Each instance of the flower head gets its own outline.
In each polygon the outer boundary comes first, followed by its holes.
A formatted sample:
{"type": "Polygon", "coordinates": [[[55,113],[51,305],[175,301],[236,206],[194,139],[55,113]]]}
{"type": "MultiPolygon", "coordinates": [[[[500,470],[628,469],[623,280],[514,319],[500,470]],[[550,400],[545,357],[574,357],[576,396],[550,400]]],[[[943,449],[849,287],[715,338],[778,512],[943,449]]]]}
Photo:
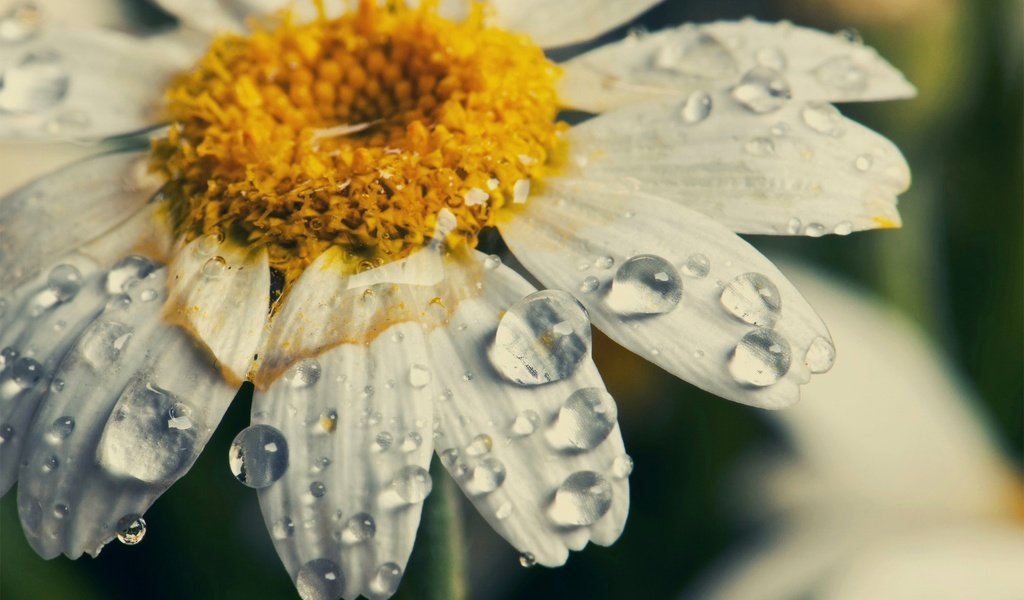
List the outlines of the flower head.
{"type": "MultiPolygon", "coordinates": [[[[18,482],[19,509],[28,540],[42,556],[94,554],[110,539],[138,542],[146,508],[192,465],[243,379],[256,384],[251,425],[236,437],[229,466],[240,481],[259,490],[262,511],[283,562],[304,597],[390,597],[409,557],[423,502],[434,486],[427,468],[434,452],[488,522],[533,562],[556,566],[589,541],[610,545],[626,523],[630,459],[624,452],[615,406],[591,360],[591,319],[617,341],[694,384],[732,400],[775,409],[796,401],[800,384],[831,367],[835,355],[827,329],[791,284],[733,232],[820,235],[898,224],[896,196],[910,182],[906,164],[889,141],[843,118],[828,102],[905,96],[913,91],[878,55],[854,42],[784,24],[720,23],[625,39],[555,67],[538,48],[586,40],[655,3],[500,1],[449,20],[456,3],[360,2],[355,12],[332,14],[320,3],[310,18],[280,16],[217,38],[200,58],[174,37],[145,40],[25,17],[24,7],[5,16],[4,86],[0,91],[0,133],[10,137],[95,139],[140,128],[164,88],[166,127],[155,131],[149,151],[132,146],[77,162],[2,199],[3,354],[1,489],[18,482]],[[483,229],[495,227],[520,262],[550,290],[538,291],[498,258],[474,250],[483,229]],[[571,129],[557,119],[563,105],[603,113],[571,129]]],[[[166,0],[188,22],[242,29],[231,13],[166,0]]]]}

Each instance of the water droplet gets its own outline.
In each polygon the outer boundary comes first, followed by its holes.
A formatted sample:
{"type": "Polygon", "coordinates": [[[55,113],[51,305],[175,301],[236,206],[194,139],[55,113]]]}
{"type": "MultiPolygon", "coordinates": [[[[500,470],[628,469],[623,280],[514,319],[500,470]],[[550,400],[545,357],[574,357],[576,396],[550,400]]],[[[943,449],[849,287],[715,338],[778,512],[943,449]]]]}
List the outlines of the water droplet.
{"type": "Polygon", "coordinates": [[[345,586],[345,578],[339,566],[334,562],[326,558],[319,558],[306,562],[299,570],[296,577],[295,586],[302,600],[338,600],[344,592],[345,586]]]}
{"type": "Polygon", "coordinates": [[[563,379],[571,375],[589,355],[591,343],[590,320],[584,308],[568,293],[558,290],[544,290],[532,294],[510,307],[500,320],[489,356],[496,370],[510,380],[523,385],[535,385],[563,379]]]}
{"type": "Polygon", "coordinates": [[[868,87],[868,74],[849,57],[839,56],[828,60],[820,65],[813,73],[819,82],[828,87],[854,93],[863,92],[868,87]]]}
{"type": "Polygon", "coordinates": [[[374,443],[374,450],[381,452],[387,451],[393,445],[393,436],[390,432],[382,431],[375,436],[374,443]]]}
{"type": "Polygon", "coordinates": [[[322,369],[320,364],[317,360],[308,358],[302,360],[286,372],[282,378],[290,386],[296,388],[304,388],[314,386],[319,380],[322,373],[322,369]]]}
{"type": "Polygon", "coordinates": [[[14,363],[19,355],[19,353],[16,349],[9,347],[5,347],[0,352],[0,368],[5,368],[14,363]]]}
{"type": "Polygon", "coordinates": [[[75,266],[68,264],[62,264],[53,268],[48,275],[48,288],[52,290],[59,302],[67,302],[74,298],[81,289],[83,280],[81,272],[75,266]]]}
{"type": "Polygon", "coordinates": [[[42,26],[43,16],[39,8],[33,2],[21,2],[8,9],[0,18],[0,43],[11,44],[25,41],[37,34],[42,26]]]}
{"type": "Polygon", "coordinates": [[[694,39],[688,31],[684,36],[670,41],[659,49],[654,58],[655,67],[663,69],[710,79],[717,79],[726,77],[736,72],[736,61],[730,52],[720,41],[710,34],[701,32],[694,39]]]}
{"type": "Polygon", "coordinates": [[[55,419],[51,425],[49,433],[50,440],[55,443],[59,443],[70,436],[74,430],[75,423],[74,419],[68,416],[63,416],[55,419]]]}
{"type": "Polygon", "coordinates": [[[842,222],[838,223],[834,226],[833,231],[834,234],[842,236],[850,235],[853,230],[853,224],[847,221],[842,222]]]}
{"type": "Polygon", "coordinates": [[[59,468],[60,462],[58,458],[54,455],[50,455],[43,460],[42,465],[42,473],[51,473],[59,468]]]}
{"type": "Polygon", "coordinates": [[[130,255],[120,260],[111,268],[106,277],[106,289],[108,293],[113,295],[125,293],[133,282],[141,280],[149,276],[157,267],[153,262],[146,258],[135,255],[130,255]]]}
{"type": "Polygon", "coordinates": [[[466,446],[465,451],[467,456],[476,457],[489,453],[493,447],[493,440],[488,434],[479,434],[473,438],[470,443],[466,446]]]}
{"type": "Polygon", "coordinates": [[[736,277],[723,288],[720,298],[721,303],[728,313],[752,325],[767,327],[773,326],[781,314],[782,302],[780,293],[776,285],[764,275],[757,273],[745,273],[736,277]]]}
{"type": "Polygon", "coordinates": [[[581,281],[579,288],[580,291],[584,293],[591,293],[599,289],[600,285],[600,280],[596,277],[592,276],[588,276],[581,281]]]}
{"type": "Polygon", "coordinates": [[[186,404],[181,402],[177,402],[170,407],[167,414],[168,419],[167,424],[168,428],[182,431],[190,429],[193,425],[192,417],[192,408],[186,404]]]}
{"type": "Polygon", "coordinates": [[[319,498],[323,497],[326,493],[326,487],[324,483],[320,481],[315,481],[310,484],[309,489],[310,495],[314,498],[319,498]]]}
{"type": "Polygon", "coordinates": [[[632,458],[629,455],[623,454],[614,459],[611,468],[612,475],[619,479],[623,479],[629,477],[633,470],[634,466],[632,458]]]}
{"type": "Polygon", "coordinates": [[[806,125],[812,130],[819,133],[835,137],[839,137],[844,133],[844,129],[842,125],[842,117],[839,111],[835,107],[830,104],[822,102],[808,102],[801,111],[801,118],[806,125]]]}
{"type": "Polygon", "coordinates": [[[488,256],[484,259],[483,264],[484,268],[488,270],[493,270],[498,268],[502,263],[501,258],[498,256],[493,254],[488,256]]]}
{"type": "Polygon", "coordinates": [[[68,92],[70,77],[60,55],[55,50],[33,50],[10,62],[0,77],[0,110],[16,113],[40,112],[56,105],[63,101],[68,92]]]}
{"type": "Polygon", "coordinates": [[[783,52],[778,47],[766,47],[759,50],[756,54],[755,59],[759,65],[781,72],[786,69],[787,63],[786,58],[783,52]]]}
{"type": "Polygon", "coordinates": [[[386,599],[394,595],[398,588],[402,577],[402,570],[400,566],[392,562],[382,564],[378,567],[375,574],[369,583],[369,590],[371,594],[371,600],[386,599]]]}
{"type": "Polygon", "coordinates": [[[408,465],[399,470],[391,484],[391,489],[395,491],[402,500],[409,504],[413,504],[423,502],[432,490],[432,479],[429,473],[423,468],[417,465],[408,465]]]}
{"type": "Polygon", "coordinates": [[[824,225],[817,223],[808,223],[804,229],[804,235],[814,238],[818,238],[823,236],[827,231],[824,225]]]}
{"type": "Polygon", "coordinates": [[[529,436],[535,432],[540,425],[541,419],[538,413],[531,409],[526,409],[518,414],[514,420],[511,429],[514,435],[521,437],[529,436]]]}
{"type": "Polygon", "coordinates": [[[612,488],[608,481],[600,475],[591,471],[580,471],[569,476],[557,490],[548,514],[555,523],[561,526],[583,526],[592,525],[610,510],[612,499],[612,488]]]}
{"type": "Polygon", "coordinates": [[[231,471],[240,482],[249,487],[262,488],[269,486],[280,478],[288,468],[288,445],[282,433],[274,427],[260,424],[251,426],[243,430],[235,437],[229,452],[229,460],[231,471]]]}
{"type": "Polygon", "coordinates": [[[791,353],[789,344],[782,336],[770,329],[759,329],[747,333],[736,347],[730,360],[728,367],[731,374],[739,383],[760,387],[768,386],[775,383],[788,372],[791,362],[791,353]]]}
{"type": "Polygon", "coordinates": [[[711,113],[713,106],[712,98],[709,94],[703,91],[695,91],[688,95],[683,104],[679,113],[684,123],[692,125],[706,120],[711,113]]]}
{"type": "Polygon", "coordinates": [[[851,44],[858,46],[863,46],[863,38],[861,34],[857,29],[850,27],[839,30],[835,34],[835,36],[851,44]]]}
{"type": "Polygon", "coordinates": [[[342,532],[341,537],[343,542],[350,545],[365,542],[373,538],[376,533],[376,524],[372,516],[365,512],[361,512],[349,518],[342,532]]]}
{"type": "Polygon", "coordinates": [[[206,261],[202,267],[201,272],[204,277],[209,280],[213,280],[218,279],[224,275],[228,268],[226,260],[220,256],[214,256],[206,261]]]}
{"type": "Polygon", "coordinates": [[[117,537],[120,542],[126,545],[135,545],[142,541],[146,533],[147,529],[146,521],[141,516],[135,515],[129,515],[120,519],[117,526],[117,537]]]}
{"type": "Polygon", "coordinates": [[[855,159],[854,164],[855,168],[859,171],[864,172],[868,171],[873,165],[875,159],[869,154],[861,154],[855,159]]]}
{"type": "Polygon", "coordinates": [[[522,204],[526,202],[530,194],[531,184],[528,179],[522,179],[515,182],[513,186],[513,204],[522,204]]]}
{"type": "Polygon", "coordinates": [[[744,144],[744,148],[747,153],[756,156],[767,156],[775,154],[775,147],[774,143],[770,138],[764,137],[757,137],[751,139],[744,144]]]}
{"type": "Polygon", "coordinates": [[[22,388],[29,388],[33,386],[43,377],[44,371],[42,365],[33,358],[23,357],[16,360],[13,365],[11,375],[14,382],[22,388]]]}
{"type": "Polygon", "coordinates": [[[797,218],[791,218],[787,223],[786,230],[788,234],[793,235],[799,235],[802,228],[802,222],[797,218]]]}
{"type": "Polygon", "coordinates": [[[152,289],[147,289],[142,291],[139,295],[140,300],[144,302],[150,302],[158,298],[159,293],[152,289]]]}
{"type": "Polygon", "coordinates": [[[15,430],[12,426],[4,424],[5,425],[0,425],[0,446],[13,438],[15,434],[15,430]]]}
{"type": "Polygon", "coordinates": [[[509,501],[505,501],[495,510],[495,515],[498,520],[504,520],[511,516],[513,509],[512,505],[509,501]]]}
{"type": "Polygon", "coordinates": [[[711,266],[709,258],[705,254],[695,253],[690,255],[683,267],[683,273],[688,276],[694,278],[705,278],[710,272],[711,266]]]}
{"type": "Polygon", "coordinates": [[[294,535],[295,528],[293,520],[287,516],[273,523],[272,530],[272,535],[275,539],[280,540],[288,539],[294,535]]]}
{"type": "Polygon", "coordinates": [[[536,558],[532,553],[527,552],[520,554],[519,559],[520,565],[524,568],[530,568],[536,566],[536,558]]]}
{"type": "Polygon", "coordinates": [[[64,519],[69,514],[70,510],[68,506],[64,504],[56,504],[54,507],[53,514],[54,518],[59,519],[64,519]]]}
{"type": "Polygon", "coordinates": [[[417,432],[409,432],[404,436],[400,446],[400,449],[404,452],[412,452],[418,449],[422,444],[423,439],[421,434],[417,432]]]}
{"type": "Polygon", "coordinates": [[[617,408],[613,398],[603,388],[583,388],[570,395],[561,408],[554,429],[571,447],[582,450],[591,450],[604,441],[615,427],[617,415],[617,408]]]}
{"type": "Polygon", "coordinates": [[[477,495],[490,493],[499,488],[505,480],[506,476],[506,469],[503,463],[499,460],[491,456],[487,456],[474,466],[469,473],[470,478],[466,485],[467,491],[472,494],[477,495]]]}
{"type": "Polygon", "coordinates": [[[681,299],[683,287],[678,271],[665,259],[652,255],[639,255],[626,260],[615,273],[606,302],[611,309],[621,314],[637,315],[642,314],[665,314],[675,309],[681,299]]]}
{"type": "Polygon", "coordinates": [[[812,373],[819,374],[829,371],[833,367],[836,356],[836,350],[832,343],[827,339],[823,337],[817,337],[810,345],[805,355],[804,361],[812,373]]]}
{"type": "Polygon", "coordinates": [[[748,71],[730,91],[731,96],[738,102],[751,111],[758,114],[763,114],[779,110],[792,95],[789,83],[779,71],[763,66],[757,66],[748,71]]]}

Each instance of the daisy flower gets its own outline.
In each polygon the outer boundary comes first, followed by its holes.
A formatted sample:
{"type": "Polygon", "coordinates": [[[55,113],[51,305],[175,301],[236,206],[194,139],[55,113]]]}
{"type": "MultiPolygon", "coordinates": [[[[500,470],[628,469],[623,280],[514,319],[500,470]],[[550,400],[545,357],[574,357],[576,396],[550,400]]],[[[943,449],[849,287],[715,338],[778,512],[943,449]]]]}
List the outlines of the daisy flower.
{"type": "Polygon", "coordinates": [[[146,39],[44,18],[33,5],[17,5],[0,20],[0,136],[25,140],[99,140],[156,125],[149,149],[130,145],[85,159],[28,184],[1,200],[2,376],[0,490],[18,483],[18,506],[25,534],[40,556],[95,554],[114,537],[133,544],[145,532],[145,510],[193,464],[243,380],[255,384],[251,425],[235,438],[229,464],[240,482],[257,489],[267,528],[302,597],[389,597],[398,586],[432,482],[428,467],[434,452],[486,520],[533,564],[562,565],[570,550],[616,541],[627,519],[630,460],[624,451],[613,402],[591,360],[591,320],[614,340],[701,388],[735,401],[773,409],[792,404],[811,375],[829,370],[835,354],[827,329],[790,282],[736,233],[820,235],[899,225],[895,198],[910,183],[907,165],[890,141],[844,118],[829,101],[880,100],[914,93],[902,76],[857,39],[811,31],[787,23],[723,22],[631,36],[555,66],[541,50],[593,39],[657,3],[617,0],[442,2],[298,6],[294,13],[241,21],[242,15],[278,9],[276,1],[221,3],[163,0],[159,3],[194,29],[146,39]],[[495,230],[544,291],[476,245],[486,230],[495,230]],[[572,128],[557,119],[563,107],[598,115],[572,128]],[[223,31],[201,55],[198,31],[223,31]]]}

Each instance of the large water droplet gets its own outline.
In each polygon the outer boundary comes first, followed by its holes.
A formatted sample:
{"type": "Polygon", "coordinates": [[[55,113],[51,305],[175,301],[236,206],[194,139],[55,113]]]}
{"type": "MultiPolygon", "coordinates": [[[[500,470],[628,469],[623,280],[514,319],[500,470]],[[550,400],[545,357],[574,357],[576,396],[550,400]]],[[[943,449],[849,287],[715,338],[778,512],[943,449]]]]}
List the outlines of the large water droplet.
{"type": "Polygon", "coordinates": [[[772,385],[788,372],[791,362],[791,352],[789,344],[781,335],[770,329],[759,329],[747,333],[736,347],[729,361],[728,367],[731,374],[739,383],[760,387],[772,385]]]}
{"type": "Polygon", "coordinates": [[[554,431],[572,447],[581,450],[591,450],[604,441],[615,427],[617,415],[617,409],[614,399],[602,388],[585,388],[576,391],[566,400],[559,412],[554,431]]]}
{"type": "Polygon", "coordinates": [[[372,516],[367,513],[363,512],[355,515],[349,518],[341,534],[341,540],[345,543],[350,545],[365,542],[373,538],[376,533],[376,524],[372,516]]]}
{"type": "Polygon", "coordinates": [[[706,120],[711,113],[713,106],[712,98],[709,94],[703,91],[694,91],[685,100],[680,110],[680,116],[684,123],[692,125],[706,120]]]}
{"type": "Polygon", "coordinates": [[[557,290],[546,290],[531,294],[508,309],[499,322],[494,342],[489,353],[490,360],[497,371],[510,380],[523,385],[535,385],[563,379],[573,374],[582,362],[589,356],[591,341],[590,320],[584,308],[568,293],[557,290]]]}
{"type": "Polygon", "coordinates": [[[670,40],[667,44],[661,47],[654,58],[654,66],[663,69],[710,79],[724,78],[736,72],[736,61],[727,48],[717,39],[711,35],[701,32],[695,39],[691,39],[689,33],[681,39],[670,40]]]}
{"type": "Polygon", "coordinates": [[[16,360],[12,366],[11,377],[16,384],[23,388],[29,388],[35,385],[44,376],[44,370],[41,364],[33,358],[23,357],[16,360]]]}
{"type": "Polygon", "coordinates": [[[336,563],[326,558],[319,558],[306,562],[299,570],[296,577],[295,586],[302,600],[338,600],[344,592],[345,580],[343,573],[336,563]]]}
{"type": "Polygon", "coordinates": [[[812,373],[817,374],[827,372],[833,367],[836,356],[836,350],[832,343],[824,337],[817,337],[810,345],[805,355],[804,361],[812,373]]]}
{"type": "Polygon", "coordinates": [[[241,483],[251,488],[264,488],[278,480],[285,472],[288,466],[288,445],[282,433],[274,427],[260,424],[251,426],[243,430],[235,437],[229,452],[229,463],[232,472],[241,483]]]}
{"type": "Polygon", "coordinates": [[[678,271],[665,259],[652,255],[639,255],[626,260],[615,273],[610,290],[605,301],[611,309],[621,314],[632,315],[667,313],[675,309],[681,299],[683,286],[678,271]]]}
{"type": "Polygon", "coordinates": [[[732,97],[749,110],[755,113],[762,114],[779,110],[792,95],[791,88],[788,82],[780,72],[764,66],[757,66],[748,71],[730,91],[732,97]]]}
{"type": "Polygon", "coordinates": [[[409,504],[413,504],[423,502],[432,490],[432,479],[429,473],[423,468],[417,465],[408,465],[399,470],[391,484],[391,489],[395,491],[402,500],[409,504]]]}
{"type": "Polygon", "coordinates": [[[764,275],[757,273],[745,273],[736,277],[723,288],[720,299],[722,306],[732,315],[750,324],[765,327],[772,327],[781,314],[782,302],[780,293],[776,285],[764,275]]]}
{"type": "Polygon", "coordinates": [[[59,104],[67,95],[70,78],[59,54],[52,50],[36,50],[27,53],[9,64],[0,77],[0,111],[19,113],[40,112],[59,104]]]}
{"type": "Polygon", "coordinates": [[[381,600],[389,598],[394,595],[398,588],[402,577],[402,569],[397,563],[389,562],[379,566],[369,584],[369,589],[371,600],[381,600]]]}
{"type": "Polygon", "coordinates": [[[75,429],[75,423],[74,419],[68,416],[62,416],[54,420],[50,427],[49,436],[50,441],[54,443],[58,443],[69,437],[75,429]]]}
{"type": "Polygon", "coordinates": [[[15,5],[0,16],[0,43],[7,44],[12,44],[25,41],[37,34],[41,27],[43,14],[33,2],[22,2],[15,5]]]}
{"type": "Polygon", "coordinates": [[[68,264],[62,264],[53,268],[48,275],[48,288],[53,291],[59,302],[67,302],[74,298],[80,290],[82,286],[83,280],[81,272],[75,266],[68,264]]]}
{"type": "Polygon", "coordinates": [[[141,256],[130,255],[117,262],[108,272],[106,278],[106,289],[108,293],[113,295],[125,293],[133,282],[143,279],[149,276],[157,267],[152,261],[141,256]]]}
{"type": "Polygon", "coordinates": [[[862,92],[867,88],[868,80],[867,73],[849,57],[839,56],[828,60],[820,65],[814,72],[816,78],[824,85],[832,88],[855,93],[862,92]]]}
{"type": "Polygon", "coordinates": [[[557,490],[548,512],[551,519],[557,524],[563,526],[581,526],[592,525],[610,510],[612,499],[612,488],[608,481],[600,475],[591,471],[581,471],[570,475],[557,490]]]}
{"type": "Polygon", "coordinates": [[[836,137],[840,137],[844,132],[841,113],[835,107],[830,104],[822,102],[808,102],[801,111],[801,117],[804,123],[812,130],[819,133],[836,137]]]}
{"type": "Polygon", "coordinates": [[[117,537],[120,542],[126,545],[135,545],[141,542],[147,531],[147,526],[145,521],[140,515],[128,515],[120,519],[117,526],[117,537]]]}
{"type": "Polygon", "coordinates": [[[292,387],[297,388],[304,388],[313,386],[318,382],[321,376],[322,370],[320,363],[314,359],[304,359],[288,370],[282,377],[283,381],[292,387]]]}
{"type": "Polygon", "coordinates": [[[500,460],[490,456],[483,459],[470,470],[469,474],[469,479],[466,483],[467,491],[472,494],[477,495],[490,493],[499,488],[505,480],[506,476],[506,469],[504,465],[500,460]]]}

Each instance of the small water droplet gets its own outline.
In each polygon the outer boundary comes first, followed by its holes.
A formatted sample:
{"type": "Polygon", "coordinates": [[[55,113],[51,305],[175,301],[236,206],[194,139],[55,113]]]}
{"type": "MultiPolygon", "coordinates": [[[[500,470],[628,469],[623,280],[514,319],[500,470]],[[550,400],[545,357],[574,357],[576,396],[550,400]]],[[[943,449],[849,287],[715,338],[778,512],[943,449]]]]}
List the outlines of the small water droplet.
{"type": "Polygon", "coordinates": [[[689,256],[683,267],[683,273],[690,277],[699,279],[705,277],[710,273],[711,265],[709,258],[705,255],[700,253],[696,253],[689,256]]]}
{"type": "Polygon", "coordinates": [[[214,256],[205,262],[201,269],[202,275],[209,280],[214,280],[222,277],[228,268],[226,260],[220,256],[214,256]]]}
{"type": "Polygon", "coordinates": [[[410,367],[408,379],[411,386],[417,389],[421,389],[430,383],[432,377],[430,372],[426,366],[419,364],[415,364],[410,367]]]}
{"type": "Polygon", "coordinates": [[[536,566],[536,558],[532,553],[527,552],[520,554],[519,559],[520,565],[524,568],[530,568],[536,566]]]}
{"type": "Polygon", "coordinates": [[[863,46],[863,38],[861,34],[857,29],[850,27],[838,30],[835,34],[835,36],[851,44],[858,46],[863,46]]]}
{"type": "Polygon", "coordinates": [[[378,452],[384,452],[391,448],[393,441],[393,435],[387,431],[382,431],[375,436],[374,443],[374,450],[378,452]]]}
{"type": "Polygon", "coordinates": [[[592,293],[600,288],[600,280],[596,277],[592,276],[588,276],[582,280],[579,286],[579,290],[584,293],[592,293]]]}
{"type": "Polygon", "coordinates": [[[583,526],[592,525],[610,510],[612,502],[612,488],[608,481],[600,475],[591,471],[580,471],[569,476],[557,490],[548,512],[551,519],[559,526],[583,526]]]}
{"type": "Polygon", "coordinates": [[[365,542],[373,538],[376,533],[376,524],[372,516],[365,512],[361,512],[349,518],[344,527],[341,536],[343,542],[350,545],[365,542]]]}
{"type": "Polygon", "coordinates": [[[502,462],[496,458],[488,456],[481,460],[468,472],[469,478],[466,485],[467,491],[472,494],[477,495],[490,493],[499,488],[505,480],[506,476],[506,468],[502,462]]]}
{"type": "Polygon", "coordinates": [[[853,230],[853,224],[847,221],[842,222],[838,223],[834,226],[833,231],[834,234],[842,236],[850,235],[853,230]]]}
{"type": "Polygon", "coordinates": [[[747,141],[744,145],[744,150],[749,154],[756,156],[767,156],[775,154],[775,144],[770,138],[764,137],[756,137],[747,141]]]}
{"type": "Polygon", "coordinates": [[[782,51],[776,47],[766,47],[759,50],[756,54],[755,59],[759,65],[778,71],[784,71],[787,65],[786,57],[782,51]]]}
{"type": "Polygon", "coordinates": [[[287,516],[273,523],[272,530],[272,536],[278,540],[286,540],[294,535],[295,528],[293,520],[287,516]]]}
{"type": "Polygon", "coordinates": [[[319,362],[314,359],[304,359],[288,370],[281,379],[290,386],[296,388],[306,388],[315,385],[320,379],[322,372],[322,368],[319,362]]]}
{"type": "Polygon", "coordinates": [[[391,489],[408,504],[414,504],[423,502],[432,490],[432,479],[429,473],[423,468],[417,465],[408,465],[399,470],[391,484],[391,489]]]}
{"type": "Polygon", "coordinates": [[[633,470],[634,466],[632,458],[626,454],[622,454],[614,459],[612,464],[611,471],[613,476],[619,479],[623,479],[629,477],[633,470]]]}
{"type": "Polygon", "coordinates": [[[6,368],[14,363],[19,355],[19,353],[16,349],[9,347],[5,347],[0,352],[0,369],[6,368]]]}
{"type": "Polygon", "coordinates": [[[42,473],[51,473],[59,468],[60,462],[58,458],[54,455],[50,455],[43,460],[42,465],[42,473]]]}
{"type": "Polygon", "coordinates": [[[321,498],[326,494],[326,487],[324,483],[320,481],[315,481],[310,484],[309,488],[309,492],[312,497],[316,499],[321,498]]]}
{"type": "Polygon", "coordinates": [[[52,290],[59,302],[67,302],[74,298],[80,290],[82,286],[83,280],[81,272],[75,266],[68,264],[62,264],[53,268],[49,273],[47,285],[50,290],[52,290]]]}
{"type": "Polygon", "coordinates": [[[371,594],[371,600],[380,600],[388,598],[394,595],[398,588],[402,577],[402,570],[400,566],[392,562],[388,562],[379,566],[369,584],[369,590],[371,594]]]}
{"type": "Polygon", "coordinates": [[[0,446],[12,439],[15,435],[15,429],[9,425],[5,424],[0,426],[0,446]]]}
{"type": "Polygon", "coordinates": [[[195,251],[198,256],[210,256],[216,253],[224,241],[224,235],[222,231],[216,229],[204,235],[198,239],[195,245],[195,251]]]}
{"type": "Polygon", "coordinates": [[[488,270],[493,270],[498,268],[502,263],[501,258],[498,256],[493,254],[488,256],[484,259],[483,264],[484,268],[488,270]]]}
{"type": "Polygon", "coordinates": [[[33,386],[43,377],[44,373],[42,365],[33,358],[23,357],[16,360],[12,366],[11,377],[16,384],[23,388],[29,388],[33,386]]]}
{"type": "Polygon", "coordinates": [[[855,168],[859,171],[864,172],[868,171],[873,165],[875,159],[869,154],[861,154],[855,159],[854,164],[855,168]]]}
{"type": "Polygon", "coordinates": [[[695,91],[688,95],[679,111],[680,116],[685,124],[693,125],[701,122],[705,120],[710,116],[713,106],[713,102],[711,96],[707,93],[703,91],[695,91]]]}
{"type": "Polygon", "coordinates": [[[736,85],[730,91],[731,96],[738,102],[752,112],[759,114],[763,114],[775,111],[781,108],[792,95],[791,88],[788,82],[779,71],[763,66],[756,66],[747,72],[736,85]]]}
{"type": "Polygon", "coordinates": [[[192,418],[192,408],[186,404],[181,402],[177,402],[172,405],[168,411],[168,420],[167,424],[168,428],[182,431],[191,429],[193,425],[192,418]]]}
{"type": "Polygon", "coordinates": [[[584,388],[573,392],[560,408],[554,430],[572,447],[581,450],[591,450],[604,441],[615,427],[617,415],[617,409],[614,399],[603,388],[584,388]]]}
{"type": "Polygon", "coordinates": [[[144,302],[150,302],[158,298],[158,292],[152,289],[147,289],[142,291],[139,295],[140,300],[144,302]]]}
{"type": "Polygon", "coordinates": [[[531,409],[526,409],[518,414],[513,421],[511,428],[512,432],[515,436],[522,437],[528,436],[534,433],[540,425],[541,419],[538,413],[531,409]]]}
{"type": "Polygon", "coordinates": [[[288,467],[288,445],[282,433],[274,427],[261,424],[248,427],[236,435],[229,452],[229,462],[232,473],[243,484],[252,488],[265,488],[281,478],[288,467]]]}
{"type": "Polygon", "coordinates": [[[585,310],[573,296],[561,290],[544,290],[532,294],[510,307],[500,320],[489,355],[490,360],[497,371],[510,380],[523,385],[535,385],[563,379],[571,375],[589,355],[591,343],[590,320],[585,310]]]}
{"type": "Polygon", "coordinates": [[[0,78],[0,110],[15,113],[25,113],[40,112],[61,103],[65,98],[69,89],[70,76],[60,54],[50,49],[40,49],[27,52],[20,57],[8,63],[0,78]]]}
{"type": "Polygon", "coordinates": [[[75,426],[75,422],[74,419],[68,416],[62,416],[54,420],[50,428],[50,440],[55,443],[59,443],[70,436],[74,430],[75,426]]]}
{"type": "Polygon", "coordinates": [[[141,542],[145,535],[147,530],[146,522],[141,516],[135,515],[129,515],[120,519],[117,526],[117,538],[122,544],[129,545],[135,545],[141,542]]]}
{"type": "Polygon", "coordinates": [[[817,337],[810,345],[805,355],[804,361],[812,373],[819,374],[829,371],[833,367],[836,356],[836,350],[832,343],[827,339],[823,337],[817,337]]]}
{"type": "Polygon", "coordinates": [[[400,448],[403,452],[412,452],[418,449],[422,444],[423,439],[421,434],[417,432],[409,432],[403,437],[400,448]]]}
{"type": "Polygon", "coordinates": [[[665,259],[652,255],[639,255],[626,260],[615,273],[606,301],[609,307],[621,314],[633,315],[648,314],[663,314],[673,311],[681,300],[683,287],[678,271],[665,259]]]}
{"type": "Polygon", "coordinates": [[[319,558],[306,562],[299,570],[296,577],[295,586],[302,600],[338,600],[345,591],[345,578],[339,566],[334,562],[326,558],[319,558]]]}
{"type": "Polygon", "coordinates": [[[65,504],[56,504],[54,507],[53,514],[54,518],[59,520],[64,519],[68,515],[70,511],[69,507],[65,504]]]}
{"type": "Polygon", "coordinates": [[[759,329],[747,333],[736,347],[730,360],[728,367],[731,374],[739,383],[759,387],[763,387],[774,384],[789,371],[791,360],[791,353],[789,344],[782,336],[770,329],[759,329]]]}
{"type": "Polygon", "coordinates": [[[715,37],[705,32],[700,32],[695,38],[687,31],[662,46],[654,57],[654,65],[662,69],[710,79],[717,79],[729,76],[737,71],[735,59],[726,47],[715,37]]]}
{"type": "Polygon", "coordinates": [[[108,272],[106,278],[106,289],[109,294],[115,295],[125,293],[133,282],[141,280],[149,276],[157,267],[152,261],[141,256],[130,255],[117,262],[108,272]]]}
{"type": "Polygon", "coordinates": [[[467,456],[476,457],[489,453],[493,447],[493,440],[488,434],[479,434],[473,438],[470,443],[466,446],[465,451],[467,456]]]}
{"type": "Polygon", "coordinates": [[[721,304],[728,313],[752,325],[767,327],[773,326],[781,314],[782,302],[780,293],[776,285],[764,275],[757,273],[745,273],[736,277],[723,288],[720,298],[721,304]]]}
{"type": "Polygon", "coordinates": [[[499,520],[504,520],[511,516],[513,509],[512,505],[509,501],[505,501],[496,509],[495,513],[495,517],[499,520]]]}
{"type": "Polygon", "coordinates": [[[838,56],[830,59],[821,64],[813,73],[819,82],[828,87],[854,93],[863,92],[868,86],[868,74],[848,56],[838,56]]]}
{"type": "Polygon", "coordinates": [[[827,231],[826,227],[822,224],[818,223],[808,223],[804,229],[804,235],[814,238],[818,238],[823,236],[827,231]]]}
{"type": "Polygon", "coordinates": [[[787,223],[786,230],[788,234],[793,235],[799,235],[802,228],[802,223],[800,219],[796,218],[791,218],[787,223]]]}
{"type": "Polygon", "coordinates": [[[837,137],[841,136],[844,132],[841,113],[835,107],[830,104],[822,102],[808,102],[801,111],[801,119],[811,130],[826,135],[837,137]]]}

